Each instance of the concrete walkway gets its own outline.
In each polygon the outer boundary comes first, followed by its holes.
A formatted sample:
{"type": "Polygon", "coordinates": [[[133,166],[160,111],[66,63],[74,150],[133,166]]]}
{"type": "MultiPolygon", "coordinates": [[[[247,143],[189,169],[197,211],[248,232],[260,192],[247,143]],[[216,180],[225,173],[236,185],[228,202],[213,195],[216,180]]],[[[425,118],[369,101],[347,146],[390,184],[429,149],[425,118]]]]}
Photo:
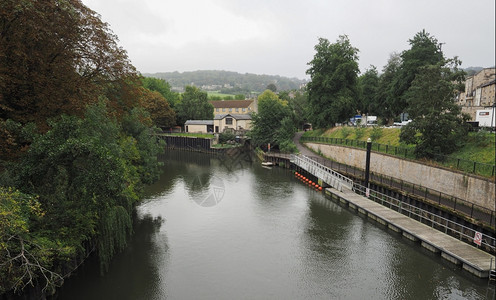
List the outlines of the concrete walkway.
{"type": "Polygon", "coordinates": [[[457,265],[460,265],[465,270],[481,278],[487,278],[491,269],[495,269],[495,257],[464,242],[450,236],[388,208],[382,205],[357,194],[349,190],[344,190],[341,192],[335,189],[328,188],[325,192],[333,198],[345,204],[351,208],[373,220],[386,226],[392,230],[399,233],[412,241],[419,242],[421,246],[435,253],[439,253],[443,258],[457,265]]]}
{"type": "Polygon", "coordinates": [[[297,148],[300,153],[301,154],[307,156],[315,156],[316,154],[300,143],[300,139],[302,136],[304,132],[298,132],[294,134],[293,141],[297,148]]]}
{"type": "MultiPolygon", "coordinates": [[[[463,214],[468,217],[481,221],[490,227],[495,225],[494,211],[483,209],[474,209],[474,204],[469,202],[462,201],[453,197],[446,195],[441,196],[441,192],[429,188],[429,192],[424,188],[415,183],[403,181],[402,179],[394,179],[386,175],[383,179],[381,174],[372,173],[370,176],[370,181],[375,182],[394,190],[400,190],[408,194],[413,194],[428,203],[445,206],[463,214]]],[[[297,132],[292,139],[294,143],[301,154],[311,158],[324,165],[344,175],[356,178],[365,178],[364,169],[349,167],[345,164],[330,160],[313,152],[301,143],[300,139],[304,132],[297,132]]]]}

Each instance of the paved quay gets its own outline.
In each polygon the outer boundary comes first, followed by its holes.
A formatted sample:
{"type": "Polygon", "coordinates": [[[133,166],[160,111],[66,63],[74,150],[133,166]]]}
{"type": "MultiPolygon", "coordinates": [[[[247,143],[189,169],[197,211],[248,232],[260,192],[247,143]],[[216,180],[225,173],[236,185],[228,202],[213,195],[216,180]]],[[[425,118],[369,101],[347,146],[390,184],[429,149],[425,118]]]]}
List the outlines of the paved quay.
{"type": "Polygon", "coordinates": [[[399,233],[412,241],[419,242],[421,246],[435,253],[439,254],[445,259],[457,265],[459,265],[465,270],[480,278],[487,278],[491,269],[495,269],[495,257],[466,243],[399,213],[371,200],[357,194],[350,190],[345,189],[341,192],[335,189],[327,188],[326,194],[373,220],[386,226],[390,229],[399,233]]]}

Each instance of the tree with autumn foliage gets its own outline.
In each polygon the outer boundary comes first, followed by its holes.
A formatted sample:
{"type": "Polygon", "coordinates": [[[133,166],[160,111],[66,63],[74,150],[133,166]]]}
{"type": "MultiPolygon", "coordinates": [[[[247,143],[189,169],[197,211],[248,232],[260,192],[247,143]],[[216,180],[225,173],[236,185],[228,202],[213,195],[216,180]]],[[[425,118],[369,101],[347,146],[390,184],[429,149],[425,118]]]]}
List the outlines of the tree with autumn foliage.
{"type": "Polygon", "coordinates": [[[78,0],[2,0],[0,4],[0,298],[13,299],[30,289],[42,293],[30,296],[34,298],[43,298],[54,291],[82,260],[92,254],[100,260],[102,271],[106,270],[113,255],[122,249],[132,231],[132,216],[134,205],[139,201],[144,185],[155,181],[161,171],[157,156],[164,146],[153,132],[152,120],[157,124],[169,124],[175,117],[163,96],[144,88],[125,51],[117,45],[117,38],[95,12],[85,6],[78,0]]]}
{"type": "Polygon", "coordinates": [[[72,115],[82,116],[87,105],[98,101],[99,97],[104,96],[109,99],[116,115],[121,115],[135,105],[136,87],[140,86],[135,69],[130,63],[125,51],[117,45],[117,37],[112,33],[107,24],[101,21],[98,14],[87,7],[78,0],[2,0],[0,7],[0,137],[12,136],[9,140],[2,140],[0,149],[15,146],[17,138],[2,123],[9,119],[20,124],[35,123],[40,131],[47,131],[47,119],[64,113],[72,115]],[[11,140],[11,145],[5,145],[11,140]]]}
{"type": "Polygon", "coordinates": [[[163,128],[166,128],[174,126],[176,122],[176,114],[174,110],[170,107],[169,103],[162,95],[162,94],[156,91],[151,91],[147,89],[143,89],[143,94],[141,100],[141,106],[149,113],[152,120],[155,126],[163,128]]]}
{"type": "Polygon", "coordinates": [[[166,81],[162,79],[150,77],[140,77],[144,87],[149,90],[159,92],[165,99],[169,104],[172,109],[175,109],[179,101],[180,96],[179,93],[172,91],[171,85],[166,81]]]}

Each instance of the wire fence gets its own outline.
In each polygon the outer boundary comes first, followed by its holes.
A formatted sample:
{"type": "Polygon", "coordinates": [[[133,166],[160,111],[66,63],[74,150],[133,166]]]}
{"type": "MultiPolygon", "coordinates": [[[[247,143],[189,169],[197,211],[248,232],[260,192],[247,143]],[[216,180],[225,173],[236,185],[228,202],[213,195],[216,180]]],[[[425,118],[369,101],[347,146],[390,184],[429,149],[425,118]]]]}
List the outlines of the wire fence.
{"type": "MultiPolygon", "coordinates": [[[[438,154],[433,154],[433,160],[444,166],[465,172],[487,177],[494,177],[496,173],[496,165],[484,163],[438,154]]],[[[366,148],[367,142],[365,141],[338,138],[322,137],[303,137],[299,140],[302,142],[314,142],[360,148],[366,148]]],[[[383,153],[400,157],[411,159],[416,159],[416,156],[412,147],[395,146],[376,143],[372,142],[372,150],[383,153]]]]}

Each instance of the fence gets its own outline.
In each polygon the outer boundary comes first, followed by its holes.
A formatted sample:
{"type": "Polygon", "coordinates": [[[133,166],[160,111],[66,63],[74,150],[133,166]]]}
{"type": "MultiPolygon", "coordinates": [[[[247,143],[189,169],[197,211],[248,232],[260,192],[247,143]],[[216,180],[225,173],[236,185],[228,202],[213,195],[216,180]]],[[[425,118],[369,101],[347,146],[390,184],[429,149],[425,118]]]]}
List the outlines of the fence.
{"type": "MultiPolygon", "coordinates": [[[[403,191],[413,195],[418,198],[423,200],[428,203],[434,203],[453,210],[466,216],[477,220],[491,227],[496,226],[496,213],[495,211],[456,197],[435,190],[429,189],[420,185],[397,179],[390,176],[386,176],[381,174],[371,173],[370,178],[371,181],[403,191]]],[[[364,178],[365,171],[359,168],[336,162],[322,157],[312,156],[311,159],[336,171],[351,175],[356,178],[364,178]]]]}
{"type": "MultiPolygon", "coordinates": [[[[444,155],[434,154],[433,156],[435,161],[445,166],[469,173],[489,177],[494,177],[496,172],[496,167],[495,165],[472,161],[444,155]]],[[[358,148],[366,148],[367,142],[363,141],[339,138],[319,137],[303,137],[299,140],[302,142],[315,142],[328,144],[341,145],[358,148]]],[[[414,148],[397,146],[386,145],[377,143],[372,143],[372,150],[387,154],[410,159],[416,159],[416,156],[414,152],[414,148]]]]}
{"type": "Polygon", "coordinates": [[[313,175],[321,179],[326,183],[339,190],[342,191],[342,187],[346,187],[346,188],[351,190],[353,187],[353,181],[339,173],[338,173],[324,165],[319,163],[312,159],[303,155],[291,155],[291,162],[295,164],[304,169],[313,175]]]}
{"type": "Polygon", "coordinates": [[[372,180],[378,183],[399,189],[400,190],[412,194],[428,203],[434,203],[440,206],[448,208],[461,213],[467,216],[490,226],[496,226],[496,213],[495,211],[465,200],[431,189],[415,184],[380,174],[371,173],[372,180]]]}
{"type": "MultiPolygon", "coordinates": [[[[470,243],[472,242],[477,231],[473,229],[432,213],[389,196],[375,191],[370,191],[369,199],[388,207],[402,214],[418,220],[420,222],[431,226],[431,227],[470,243]]],[[[491,253],[496,253],[496,238],[483,234],[481,247],[485,248],[491,253]]],[[[366,190],[364,186],[354,183],[354,191],[358,194],[365,196],[366,194],[366,190]]]]}

